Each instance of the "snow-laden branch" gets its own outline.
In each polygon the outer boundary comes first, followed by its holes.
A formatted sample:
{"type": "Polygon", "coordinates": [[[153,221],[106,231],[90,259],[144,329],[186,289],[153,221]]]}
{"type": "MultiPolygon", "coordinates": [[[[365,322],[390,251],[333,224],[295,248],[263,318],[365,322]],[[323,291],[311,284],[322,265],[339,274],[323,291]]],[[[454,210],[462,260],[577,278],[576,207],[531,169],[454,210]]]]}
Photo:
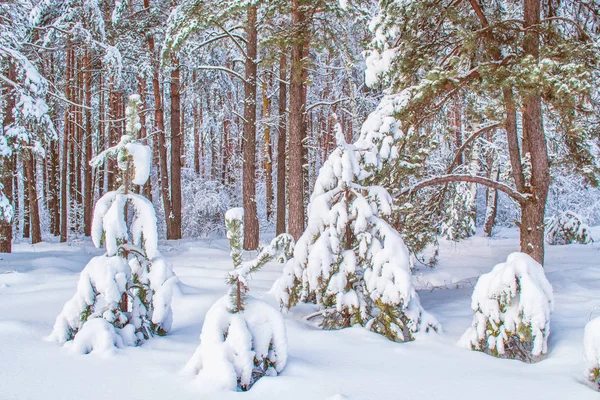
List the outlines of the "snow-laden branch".
{"type": "Polygon", "coordinates": [[[521,193],[507,185],[484,177],[461,174],[448,174],[426,179],[421,181],[409,188],[393,194],[394,199],[395,198],[411,194],[423,188],[451,182],[464,182],[475,183],[495,189],[496,189],[505,193],[520,203],[525,201],[528,199],[529,195],[521,193]]]}
{"type": "MultiPolygon", "coordinates": [[[[236,39],[231,33],[229,30],[228,30],[222,25],[217,22],[216,21],[216,25],[222,30],[223,30],[224,34],[232,40],[234,44],[240,51],[245,59],[249,59],[248,55],[243,47],[236,39]]],[[[250,60],[255,63],[256,63],[256,60],[250,60]]]]}
{"type": "Polygon", "coordinates": [[[203,70],[216,70],[225,72],[234,76],[241,80],[245,83],[249,83],[243,76],[236,72],[228,68],[219,66],[215,66],[203,65],[204,66],[199,66],[195,67],[196,69],[203,70]]]}
{"type": "Polygon", "coordinates": [[[312,109],[319,106],[331,106],[336,105],[342,102],[352,100],[349,98],[343,98],[330,102],[322,101],[324,102],[318,102],[307,107],[306,112],[308,112],[312,109]]]}

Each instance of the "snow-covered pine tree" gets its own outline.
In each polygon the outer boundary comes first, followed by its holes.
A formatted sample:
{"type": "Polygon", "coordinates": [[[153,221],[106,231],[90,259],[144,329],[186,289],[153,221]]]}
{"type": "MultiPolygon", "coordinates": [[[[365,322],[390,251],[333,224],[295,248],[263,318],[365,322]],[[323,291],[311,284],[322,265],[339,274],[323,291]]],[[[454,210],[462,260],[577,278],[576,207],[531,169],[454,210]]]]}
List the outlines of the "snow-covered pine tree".
{"type": "Polygon", "coordinates": [[[595,390],[600,391],[600,316],[589,321],[585,326],[584,339],[584,361],[585,367],[584,374],[585,378],[588,382],[595,390]]]}
{"type": "Polygon", "coordinates": [[[517,252],[509,255],[506,262],[498,264],[489,273],[481,275],[473,291],[471,307],[475,313],[471,327],[465,333],[459,342],[462,346],[499,357],[516,359],[526,362],[540,361],[547,352],[547,343],[550,332],[550,316],[554,305],[552,288],[545,275],[542,266],[527,254],[517,252]]]}
{"type": "Polygon", "coordinates": [[[574,243],[587,244],[593,241],[589,227],[583,218],[583,217],[572,211],[568,210],[558,215],[552,217],[547,224],[546,239],[547,243],[554,245],[562,245],[574,243]]]}
{"type": "MultiPolygon", "coordinates": [[[[373,173],[386,165],[386,161],[398,155],[392,145],[394,135],[399,135],[395,119],[387,117],[381,118],[381,108],[369,117],[363,128],[363,134],[355,145],[346,144],[340,125],[336,126],[337,147],[321,168],[309,206],[307,229],[295,245],[294,256],[286,265],[282,277],[274,284],[274,291],[282,307],[289,309],[301,301],[316,302],[324,329],[338,329],[359,324],[392,340],[401,342],[412,340],[418,331],[438,328],[438,323],[423,310],[412,282],[410,254],[401,237],[384,219],[391,214],[391,197],[383,187],[369,183],[373,173]]],[[[386,106],[395,106],[391,100],[386,106]]]]}
{"type": "Polygon", "coordinates": [[[155,211],[151,202],[144,197],[131,191],[131,183],[142,187],[149,177],[151,156],[150,149],[134,140],[140,127],[138,112],[140,100],[138,95],[131,95],[126,112],[127,119],[126,132],[118,144],[106,150],[93,159],[91,163],[95,168],[100,165],[109,157],[116,157],[122,174],[121,185],[118,190],[109,192],[100,198],[96,204],[93,217],[92,238],[96,247],[106,247],[106,254],[93,258],[81,273],[76,294],[66,304],[56,320],[51,338],[61,343],[73,340],[73,350],[85,353],[100,349],[110,349],[127,345],[135,345],[155,334],[164,335],[169,331],[172,323],[171,301],[173,286],[178,282],[171,267],[157,250],[157,231],[155,211]]]}
{"type": "Polygon", "coordinates": [[[211,307],[206,316],[200,338],[200,344],[185,368],[186,372],[196,375],[204,388],[211,390],[249,390],[254,383],[263,376],[275,376],[284,369],[287,359],[287,341],[284,321],[279,311],[262,301],[246,295],[249,289],[248,284],[249,275],[259,269],[268,262],[278,257],[285,261],[293,253],[294,239],[288,234],[280,234],[267,246],[259,251],[257,258],[252,261],[244,262],[242,257],[243,247],[243,208],[232,208],[225,214],[225,221],[234,268],[228,275],[229,290],[227,295],[222,297],[211,307]]]}

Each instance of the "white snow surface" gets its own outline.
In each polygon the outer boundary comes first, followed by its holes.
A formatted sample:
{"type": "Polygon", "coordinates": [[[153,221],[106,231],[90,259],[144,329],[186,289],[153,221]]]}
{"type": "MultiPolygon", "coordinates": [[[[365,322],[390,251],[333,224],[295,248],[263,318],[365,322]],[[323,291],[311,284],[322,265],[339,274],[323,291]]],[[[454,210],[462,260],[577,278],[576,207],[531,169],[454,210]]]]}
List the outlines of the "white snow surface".
{"type": "MultiPolygon", "coordinates": [[[[600,270],[599,266],[600,244],[553,246],[547,247],[545,273],[554,290],[555,311],[552,315],[548,355],[542,362],[531,364],[496,358],[460,347],[455,344],[472,322],[471,295],[477,278],[518,250],[518,230],[502,230],[492,239],[477,236],[460,243],[441,241],[439,266],[432,270],[418,265],[413,280],[424,308],[437,317],[445,329],[437,335],[425,335],[414,342],[394,343],[379,335],[358,327],[325,332],[301,318],[317,309],[310,305],[301,305],[284,315],[289,347],[286,367],[278,377],[262,377],[248,393],[232,392],[204,393],[197,380],[180,373],[194,352],[208,310],[226,291],[225,274],[232,269],[227,240],[161,242],[159,248],[182,282],[175,290],[172,303],[174,318],[171,333],[165,337],[154,337],[138,347],[126,347],[95,355],[103,343],[94,343],[94,351],[88,356],[73,356],[70,350],[44,339],[52,329],[54,318],[74,292],[80,272],[92,257],[102,254],[91,242],[65,243],[16,244],[13,254],[0,254],[0,360],[0,399],[99,400],[110,398],[143,399],[175,398],[179,400],[216,399],[434,399],[457,400],[470,399],[503,400],[509,398],[597,400],[599,394],[586,386],[584,375],[584,327],[593,308],[600,305],[600,270]]],[[[274,280],[281,276],[281,265],[273,262],[254,274],[250,285],[255,296],[271,304],[276,303],[268,291],[274,280]]],[[[592,228],[595,239],[600,236],[600,228],[592,228]]]]}
{"type": "Polygon", "coordinates": [[[133,142],[125,145],[128,154],[132,156],[135,174],[132,182],[137,185],[143,186],[149,178],[152,158],[152,152],[149,146],[147,146],[133,142]]]}
{"type": "Polygon", "coordinates": [[[588,379],[592,382],[594,379],[593,372],[600,369],[600,317],[596,317],[588,322],[585,327],[584,340],[584,378],[588,379]]]}

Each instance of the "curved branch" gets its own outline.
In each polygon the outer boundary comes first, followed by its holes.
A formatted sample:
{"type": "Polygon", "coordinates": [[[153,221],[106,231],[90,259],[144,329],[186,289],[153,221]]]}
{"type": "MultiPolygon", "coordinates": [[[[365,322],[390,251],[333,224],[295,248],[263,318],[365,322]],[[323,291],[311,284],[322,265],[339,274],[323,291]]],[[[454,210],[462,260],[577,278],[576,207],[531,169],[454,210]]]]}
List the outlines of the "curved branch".
{"type": "Polygon", "coordinates": [[[461,154],[463,153],[467,146],[484,133],[490,130],[502,125],[503,124],[499,122],[498,122],[485,126],[474,132],[469,137],[461,146],[458,150],[452,162],[447,170],[447,172],[449,175],[457,164],[461,154]]]}
{"type": "Polygon", "coordinates": [[[219,66],[197,66],[194,68],[201,70],[216,70],[225,72],[234,76],[246,83],[249,83],[243,76],[236,72],[228,68],[219,66]]]}
{"type": "Polygon", "coordinates": [[[505,193],[520,203],[524,202],[528,199],[529,195],[521,193],[510,187],[504,184],[484,177],[458,174],[453,174],[449,175],[443,175],[427,179],[420,182],[407,189],[405,189],[393,195],[394,198],[400,197],[406,195],[410,195],[414,192],[423,188],[450,182],[464,182],[475,183],[495,189],[496,189],[505,193]]]}

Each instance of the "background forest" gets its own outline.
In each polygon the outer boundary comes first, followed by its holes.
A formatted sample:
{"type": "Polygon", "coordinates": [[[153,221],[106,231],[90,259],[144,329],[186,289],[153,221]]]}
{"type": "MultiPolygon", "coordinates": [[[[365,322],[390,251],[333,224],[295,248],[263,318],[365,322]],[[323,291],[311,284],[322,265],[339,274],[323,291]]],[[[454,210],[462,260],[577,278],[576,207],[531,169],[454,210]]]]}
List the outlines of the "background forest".
{"type": "MultiPolygon", "coordinates": [[[[378,27],[376,1],[178,1],[156,2],[151,0],[109,1],[5,1],[0,4],[1,152],[4,218],[1,226],[0,250],[10,252],[11,238],[36,242],[58,236],[62,242],[89,235],[94,201],[120,184],[114,160],[95,170],[89,163],[96,154],[117,143],[125,132],[125,107],[129,94],[140,93],[141,103],[139,139],[153,148],[152,179],[140,190],[154,203],[158,216],[160,237],[169,239],[223,236],[225,210],[244,205],[244,247],[255,250],[261,234],[288,232],[297,239],[304,230],[308,200],[320,167],[337,145],[334,126],[338,122],[347,143],[354,142],[367,115],[375,109],[387,87],[402,89],[397,76],[377,77],[393,30],[386,31],[385,18],[394,14],[393,6],[381,13],[378,27]]],[[[451,172],[511,183],[510,151],[501,118],[503,104],[482,96],[481,88],[461,84],[418,121],[419,138],[406,145],[406,179],[394,183],[398,192],[424,178],[451,172]]],[[[416,192],[400,209],[395,225],[416,255],[440,235],[455,241],[473,235],[477,226],[493,236],[495,225],[512,226],[521,216],[515,200],[495,188],[477,187],[475,182],[462,182],[416,192]]],[[[543,108],[551,181],[546,208],[546,218],[571,209],[592,225],[600,223],[597,182],[597,117],[586,117],[582,135],[570,142],[562,120],[550,103],[543,108]]],[[[598,11],[592,2],[542,1],[543,13],[565,37],[581,28],[580,43],[587,43],[598,28],[598,11]]],[[[429,52],[452,55],[453,34],[432,30],[431,50],[417,38],[402,46],[401,76],[411,73],[415,82],[424,75],[410,65],[418,61],[421,70],[438,62],[429,52]]],[[[515,12],[511,2],[482,2],[483,10],[498,20],[502,45],[510,47],[512,30],[501,19],[515,12]]],[[[597,85],[578,90],[568,83],[563,87],[576,103],[584,95],[589,110],[597,110],[597,85]]],[[[571,74],[583,84],[597,83],[597,61],[588,56],[589,69],[571,74]]],[[[454,4],[464,14],[467,27],[480,23],[474,1],[454,4]]],[[[440,3],[423,1],[413,15],[426,21],[440,3]]],[[[501,87],[503,83],[494,77],[484,84],[501,87]]],[[[405,21],[399,19],[400,29],[410,34],[405,21]]],[[[522,137],[522,127],[518,120],[514,127],[522,137]]]]}

